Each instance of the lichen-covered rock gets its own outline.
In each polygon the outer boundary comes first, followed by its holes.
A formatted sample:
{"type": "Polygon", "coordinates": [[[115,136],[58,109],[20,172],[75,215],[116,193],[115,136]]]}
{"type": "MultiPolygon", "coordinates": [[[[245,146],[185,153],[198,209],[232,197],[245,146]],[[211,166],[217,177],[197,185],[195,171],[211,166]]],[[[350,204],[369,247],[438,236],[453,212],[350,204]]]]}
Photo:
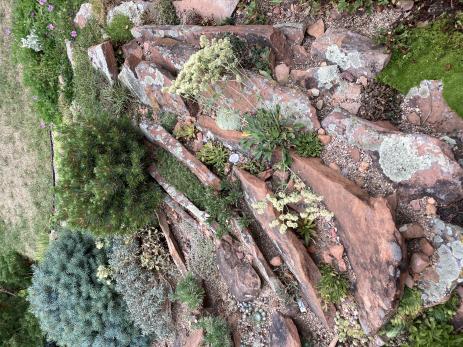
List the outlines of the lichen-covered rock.
{"type": "Polygon", "coordinates": [[[280,312],[273,312],[271,319],[271,325],[269,331],[269,347],[300,347],[301,344],[297,328],[291,318],[283,316],[280,312]]]}
{"type": "Polygon", "coordinates": [[[106,41],[102,43],[88,48],[88,55],[93,67],[100,71],[108,81],[112,84],[117,79],[118,71],[117,64],[114,53],[113,47],[110,41],[106,41]]]}
{"type": "Polygon", "coordinates": [[[324,20],[320,18],[320,19],[313,23],[309,25],[307,29],[307,33],[311,36],[315,38],[318,38],[324,34],[325,30],[325,26],[323,21],[324,20]]]}
{"type": "Polygon", "coordinates": [[[197,49],[190,45],[170,38],[161,38],[153,41],[147,41],[143,43],[143,48],[144,56],[146,61],[152,62],[174,74],[177,74],[182,69],[183,65],[187,62],[191,55],[195,53],[197,49]]]}
{"type": "Polygon", "coordinates": [[[94,15],[93,12],[92,5],[89,3],[83,3],[81,6],[74,19],[74,23],[79,29],[83,29],[86,26],[90,19],[92,19],[94,15]]]}
{"type": "Polygon", "coordinates": [[[417,125],[429,125],[439,132],[453,133],[459,131],[463,131],[463,118],[459,117],[448,105],[443,96],[443,85],[442,81],[434,80],[423,80],[418,87],[412,87],[404,99],[402,106],[404,118],[410,122],[417,125]]]}
{"type": "Polygon", "coordinates": [[[185,12],[193,11],[199,15],[204,18],[212,18],[218,21],[221,21],[227,18],[230,18],[239,2],[239,0],[216,0],[212,1],[208,0],[180,0],[178,1],[173,1],[173,5],[174,5],[178,14],[185,12]]]}
{"type": "Polygon", "coordinates": [[[66,51],[67,56],[70,63],[73,68],[74,68],[75,64],[74,59],[74,45],[72,41],[66,39],[65,41],[66,51]]]}
{"type": "Polygon", "coordinates": [[[197,122],[197,126],[205,135],[207,139],[211,139],[218,140],[222,143],[227,147],[234,150],[242,151],[241,142],[245,137],[243,133],[239,131],[221,129],[217,124],[215,120],[210,117],[204,116],[199,116],[197,122]]]}
{"type": "Polygon", "coordinates": [[[323,197],[323,201],[329,210],[334,213],[338,228],[338,233],[356,276],[355,290],[354,294],[360,308],[360,321],[365,331],[369,333],[375,333],[387,320],[393,312],[396,306],[396,299],[401,290],[399,285],[400,269],[406,251],[402,237],[396,229],[393,217],[386,199],[382,198],[370,198],[367,193],[351,181],[341,175],[341,173],[325,165],[317,158],[303,158],[293,154],[293,162],[291,168],[316,194],[323,197]]]}
{"type": "Polygon", "coordinates": [[[181,116],[189,116],[189,112],[183,100],[180,96],[164,91],[164,87],[168,87],[171,85],[173,77],[169,72],[152,63],[142,61],[135,68],[136,75],[144,89],[147,96],[150,101],[150,105],[156,112],[160,111],[171,112],[181,116]]]}
{"type": "Polygon", "coordinates": [[[242,70],[242,83],[234,79],[219,81],[211,86],[211,89],[203,93],[203,98],[214,100],[216,108],[230,108],[243,114],[255,112],[259,108],[274,110],[277,106],[281,106],[281,113],[289,122],[301,124],[308,130],[316,130],[321,127],[315,109],[311,104],[307,95],[295,89],[281,86],[274,81],[252,72],[242,70]]]}
{"type": "Polygon", "coordinates": [[[150,41],[157,38],[171,38],[194,46],[199,47],[200,36],[204,35],[209,39],[222,37],[227,33],[234,34],[252,45],[257,44],[272,48],[278,59],[286,62],[290,62],[291,54],[286,37],[283,32],[269,25],[256,25],[214,26],[204,26],[184,25],[180,26],[166,25],[145,25],[147,26],[134,27],[131,31],[134,38],[144,41],[150,41]]]}
{"type": "Polygon", "coordinates": [[[212,187],[216,189],[220,189],[221,183],[220,179],[213,173],[198,159],[192,154],[176,139],[160,125],[156,124],[152,124],[146,121],[145,121],[140,124],[140,129],[148,140],[165,149],[169,152],[179,161],[189,168],[204,185],[212,187]]]}
{"type": "Polygon", "coordinates": [[[238,254],[240,251],[237,243],[233,241],[232,242],[222,239],[219,244],[216,251],[217,264],[221,275],[224,281],[227,285],[232,295],[239,301],[250,301],[256,299],[260,291],[261,285],[260,277],[249,263],[239,257],[238,254]]]}
{"type": "Polygon", "coordinates": [[[432,219],[433,231],[433,237],[432,242],[437,254],[436,260],[424,273],[418,283],[419,287],[423,290],[422,298],[426,306],[433,306],[441,303],[447,300],[451,292],[459,283],[463,282],[463,278],[462,274],[463,268],[463,228],[458,226],[446,223],[437,218],[432,219]]]}
{"type": "Polygon", "coordinates": [[[386,177],[398,185],[402,197],[411,200],[422,195],[430,195],[438,199],[444,204],[452,203],[463,198],[463,169],[455,160],[449,147],[443,142],[433,137],[422,134],[405,134],[398,131],[394,131],[366,120],[356,117],[337,109],[322,121],[323,127],[329,134],[342,137],[346,142],[361,149],[377,153],[375,160],[386,177]]]}
{"type": "Polygon", "coordinates": [[[283,23],[275,24],[274,27],[283,32],[292,45],[301,45],[303,41],[306,28],[306,25],[303,23],[291,22],[289,23],[283,23]]]}
{"type": "Polygon", "coordinates": [[[334,322],[334,309],[333,305],[323,306],[315,288],[320,280],[321,275],[317,267],[307,252],[301,241],[291,230],[283,234],[275,227],[270,226],[271,222],[278,218],[277,212],[271,206],[267,205],[263,214],[258,213],[252,207],[252,205],[265,199],[271,192],[267,187],[264,181],[244,171],[234,167],[234,172],[240,181],[244,191],[246,202],[252,210],[255,218],[275,245],[284,261],[297,280],[300,286],[302,296],[309,306],[314,314],[318,317],[325,326],[332,326],[334,322]]]}
{"type": "Polygon", "coordinates": [[[126,16],[130,19],[133,24],[138,26],[143,24],[143,17],[149,14],[149,12],[154,10],[154,3],[150,1],[144,1],[137,0],[133,1],[127,1],[123,2],[119,5],[109,10],[106,20],[109,24],[116,15],[122,15],[126,16]]]}
{"type": "Polygon", "coordinates": [[[311,47],[311,51],[312,55],[317,56],[339,66],[344,71],[348,71],[356,77],[365,76],[369,78],[373,77],[383,69],[390,59],[390,54],[385,53],[384,48],[376,45],[368,38],[359,34],[348,31],[341,31],[334,29],[328,29],[325,33],[317,38],[313,43],[311,47]]]}

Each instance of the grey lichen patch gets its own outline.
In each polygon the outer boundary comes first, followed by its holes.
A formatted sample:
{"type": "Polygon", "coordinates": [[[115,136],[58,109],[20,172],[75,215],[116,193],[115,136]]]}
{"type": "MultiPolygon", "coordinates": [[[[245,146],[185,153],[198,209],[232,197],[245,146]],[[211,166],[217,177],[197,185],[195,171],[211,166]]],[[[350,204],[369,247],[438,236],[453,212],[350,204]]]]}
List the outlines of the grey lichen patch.
{"type": "Polygon", "coordinates": [[[443,154],[441,150],[432,144],[424,144],[423,140],[412,135],[397,135],[393,134],[384,138],[379,149],[379,163],[385,175],[394,182],[401,182],[411,179],[418,171],[430,169],[433,164],[437,164],[442,171],[449,171],[450,162],[443,154]],[[420,155],[417,150],[420,145],[427,146],[426,153],[420,155]]]}
{"type": "Polygon", "coordinates": [[[316,72],[315,77],[317,81],[317,84],[318,88],[323,89],[329,89],[340,82],[340,78],[338,70],[338,67],[335,65],[331,65],[329,66],[319,67],[316,72]]]}
{"type": "Polygon", "coordinates": [[[341,51],[337,45],[333,44],[328,47],[325,55],[327,60],[337,64],[341,69],[346,70],[350,68],[356,69],[364,67],[364,63],[359,52],[357,51],[348,52],[347,54],[341,51]]]}
{"type": "Polygon", "coordinates": [[[431,81],[427,80],[423,80],[418,87],[414,87],[410,89],[406,96],[407,99],[417,96],[421,97],[422,98],[428,98],[430,95],[430,86],[431,81]]]}

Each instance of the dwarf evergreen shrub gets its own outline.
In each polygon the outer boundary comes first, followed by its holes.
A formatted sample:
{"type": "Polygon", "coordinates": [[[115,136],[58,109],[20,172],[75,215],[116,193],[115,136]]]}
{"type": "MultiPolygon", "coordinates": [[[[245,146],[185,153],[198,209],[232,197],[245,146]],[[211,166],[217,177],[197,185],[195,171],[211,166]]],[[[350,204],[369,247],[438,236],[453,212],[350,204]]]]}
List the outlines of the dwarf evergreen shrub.
{"type": "Polygon", "coordinates": [[[197,327],[204,329],[205,334],[204,339],[205,344],[210,347],[231,347],[232,345],[230,334],[230,330],[228,325],[226,321],[219,317],[208,316],[200,319],[197,324],[197,327]]]}
{"type": "Polygon", "coordinates": [[[177,285],[175,293],[175,299],[187,305],[190,310],[194,310],[200,307],[203,303],[205,292],[198,280],[194,277],[192,273],[188,273],[177,285]]]}
{"type": "Polygon", "coordinates": [[[146,169],[148,162],[147,152],[141,141],[141,135],[135,131],[128,119],[123,118],[117,119],[102,115],[98,117],[89,118],[80,124],[68,124],[63,126],[59,138],[62,151],[60,161],[60,177],[58,189],[58,202],[60,212],[63,218],[68,220],[71,225],[89,230],[96,234],[125,233],[132,232],[154,220],[154,212],[161,200],[160,190],[149,178],[146,169]]]}
{"type": "Polygon", "coordinates": [[[9,288],[20,289],[26,288],[30,283],[31,276],[30,265],[27,259],[18,253],[16,252],[9,252],[4,254],[0,254],[0,283],[9,287],[9,288]]]}
{"type": "Polygon", "coordinates": [[[133,23],[128,16],[120,14],[115,15],[111,22],[107,26],[106,30],[109,36],[114,43],[120,44],[128,41],[133,38],[130,30],[133,26],[133,23]]]}
{"type": "Polygon", "coordinates": [[[107,265],[105,250],[95,248],[95,240],[89,235],[80,232],[63,231],[58,239],[51,244],[42,262],[34,270],[32,285],[28,290],[32,313],[38,318],[41,328],[47,335],[49,339],[62,346],[96,346],[100,347],[115,346],[148,346],[149,339],[141,336],[141,332],[133,326],[127,313],[125,304],[122,299],[111,286],[105,284],[97,279],[97,270],[100,265],[107,265]]]}
{"type": "Polygon", "coordinates": [[[138,244],[132,240],[125,240],[121,238],[116,238],[109,253],[109,261],[116,284],[115,288],[121,295],[127,306],[129,314],[135,324],[145,335],[149,335],[157,340],[161,340],[171,337],[174,331],[168,298],[170,291],[169,287],[159,282],[154,273],[142,268],[137,255],[139,251],[138,244]]]}

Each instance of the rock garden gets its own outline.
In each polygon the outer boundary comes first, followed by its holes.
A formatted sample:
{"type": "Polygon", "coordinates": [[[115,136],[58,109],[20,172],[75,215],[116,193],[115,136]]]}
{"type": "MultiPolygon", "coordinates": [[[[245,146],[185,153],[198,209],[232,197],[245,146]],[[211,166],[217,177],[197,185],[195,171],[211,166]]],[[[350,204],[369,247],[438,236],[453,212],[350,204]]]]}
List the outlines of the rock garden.
{"type": "MultiPolygon", "coordinates": [[[[26,259],[18,253],[7,253],[5,271],[0,271],[0,296],[21,298],[21,335],[35,334],[38,347],[46,342],[60,346],[240,346],[245,347],[352,346],[463,346],[463,43],[463,2],[443,1],[156,0],[152,1],[82,0],[25,0],[12,4],[12,46],[14,59],[21,66],[24,85],[34,98],[35,113],[51,134],[54,197],[47,243],[38,259],[26,259]],[[23,271],[30,273],[19,283],[12,283],[23,271]]],[[[32,346],[8,330],[2,342],[7,346],[32,346]]]]}

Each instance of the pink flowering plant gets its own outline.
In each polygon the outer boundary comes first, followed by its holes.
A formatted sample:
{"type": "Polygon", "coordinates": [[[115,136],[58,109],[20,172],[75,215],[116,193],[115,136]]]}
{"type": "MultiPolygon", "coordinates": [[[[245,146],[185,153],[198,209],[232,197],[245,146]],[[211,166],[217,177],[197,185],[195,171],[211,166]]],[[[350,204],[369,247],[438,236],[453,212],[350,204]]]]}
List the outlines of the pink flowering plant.
{"type": "Polygon", "coordinates": [[[38,98],[35,104],[40,118],[48,122],[60,123],[60,113],[58,107],[58,99],[59,93],[58,76],[62,75],[70,88],[65,87],[65,96],[72,98],[71,82],[72,78],[72,70],[66,54],[65,40],[74,40],[78,33],[73,23],[73,19],[84,0],[23,0],[14,2],[12,33],[14,40],[14,52],[16,60],[24,66],[24,82],[38,98]]]}

